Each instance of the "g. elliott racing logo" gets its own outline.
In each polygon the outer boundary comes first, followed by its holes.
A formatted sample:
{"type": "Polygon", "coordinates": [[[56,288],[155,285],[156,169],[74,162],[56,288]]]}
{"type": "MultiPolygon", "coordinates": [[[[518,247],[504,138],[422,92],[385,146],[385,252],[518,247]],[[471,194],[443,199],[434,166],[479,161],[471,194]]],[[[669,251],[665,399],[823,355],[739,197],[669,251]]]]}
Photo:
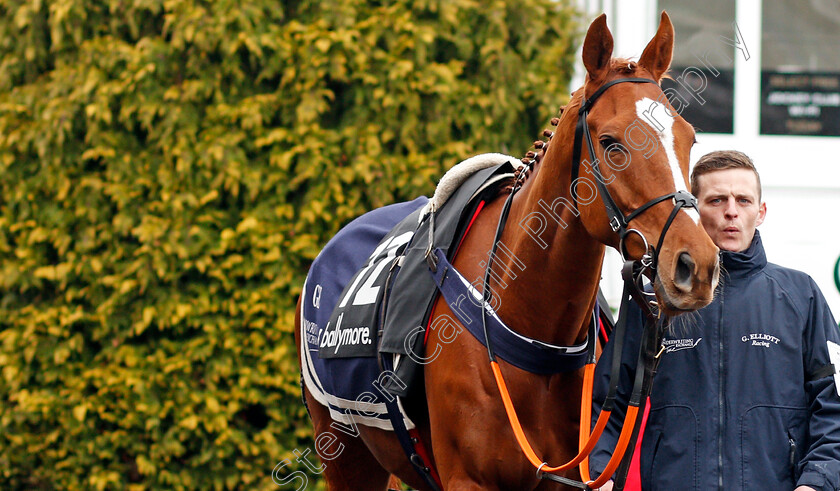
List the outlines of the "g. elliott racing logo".
{"type": "Polygon", "coordinates": [[[663,341],[663,347],[665,348],[665,352],[669,353],[682,350],[695,348],[702,339],[701,337],[696,340],[690,338],[686,339],[667,339],[663,341]]]}
{"type": "Polygon", "coordinates": [[[341,329],[341,324],[344,314],[342,313],[338,319],[335,330],[329,331],[329,322],[321,339],[320,348],[330,348],[335,347],[334,354],[337,354],[341,346],[352,345],[370,345],[372,341],[369,327],[358,327],[341,329]]]}
{"type": "Polygon", "coordinates": [[[751,333],[740,338],[743,343],[748,343],[752,346],[757,346],[767,348],[772,344],[775,345],[779,345],[780,339],[774,336],[768,334],[760,333],[751,333]]]}

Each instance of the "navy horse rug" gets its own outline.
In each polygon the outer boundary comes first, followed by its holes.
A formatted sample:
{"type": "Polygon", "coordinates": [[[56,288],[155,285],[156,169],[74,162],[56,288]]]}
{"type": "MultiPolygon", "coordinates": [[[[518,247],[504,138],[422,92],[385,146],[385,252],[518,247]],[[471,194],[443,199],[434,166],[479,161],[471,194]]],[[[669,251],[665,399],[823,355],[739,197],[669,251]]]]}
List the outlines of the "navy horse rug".
{"type": "Polygon", "coordinates": [[[406,396],[418,370],[406,354],[423,352],[423,337],[411,333],[427,321],[437,289],[426,264],[425,253],[430,244],[447,253],[463,232],[465,217],[469,217],[479,199],[499,191],[493,184],[503,182],[512,175],[516,159],[500,154],[486,154],[469,159],[454,167],[445,175],[431,200],[421,197],[409,202],[394,204],[371,211],[352,221],[330,240],[312,264],[304,286],[301,302],[301,334],[302,382],[318,402],[327,407],[333,420],[350,425],[357,423],[389,430],[395,429],[386,406],[399,407],[405,427],[410,430],[415,426],[405,415],[398,396],[406,396]],[[427,217],[434,210],[434,225],[427,217]],[[416,341],[410,346],[405,339],[416,341]]]}
{"type": "MultiPolygon", "coordinates": [[[[413,201],[386,206],[363,215],[344,227],[326,246],[313,263],[304,286],[301,314],[303,381],[317,401],[329,408],[332,419],[347,424],[355,422],[388,430],[392,429],[384,402],[378,401],[386,392],[373,386],[381,374],[376,355],[377,351],[375,326],[365,320],[357,322],[349,318],[353,310],[364,311],[360,319],[367,319],[384,289],[374,285],[376,279],[383,274],[389,258],[393,259],[394,247],[377,247],[386,234],[410,214],[426,204],[428,198],[422,197],[413,201]],[[332,313],[337,310],[348,310],[333,318],[332,313]]],[[[405,236],[396,241],[390,239],[387,244],[405,245],[405,236]]]]}

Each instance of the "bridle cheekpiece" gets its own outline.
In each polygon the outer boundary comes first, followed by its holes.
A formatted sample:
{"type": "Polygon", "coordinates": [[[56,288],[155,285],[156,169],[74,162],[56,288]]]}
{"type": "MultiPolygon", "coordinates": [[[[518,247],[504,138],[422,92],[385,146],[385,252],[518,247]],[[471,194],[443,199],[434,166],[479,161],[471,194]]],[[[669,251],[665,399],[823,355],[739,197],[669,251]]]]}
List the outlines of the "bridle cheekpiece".
{"type": "MultiPolygon", "coordinates": [[[[628,235],[635,234],[642,238],[645,245],[645,254],[641,260],[642,266],[655,270],[658,263],[658,255],[661,250],[665,235],[679,210],[685,208],[693,208],[697,211],[697,199],[686,190],[678,190],[651,200],[625,216],[615,202],[606,186],[599,164],[587,122],[587,115],[596,101],[606,90],[614,85],[627,82],[638,83],[650,83],[660,86],[656,81],[646,78],[619,78],[607,82],[600,87],[587,99],[583,101],[578,112],[578,119],[576,127],[573,147],[571,181],[573,185],[578,178],[581,161],[581,153],[582,141],[586,140],[590,156],[594,160],[590,164],[595,178],[595,182],[605,207],[611,230],[619,235],[619,251],[625,260],[629,259],[625,244],[628,235]],[[674,207],[660,234],[659,240],[656,247],[651,250],[650,246],[642,233],[636,229],[629,228],[629,222],[651,207],[672,197],[674,201],[674,207]]],[[[577,196],[573,191],[572,196],[576,208],[578,207],[577,196]]]]}

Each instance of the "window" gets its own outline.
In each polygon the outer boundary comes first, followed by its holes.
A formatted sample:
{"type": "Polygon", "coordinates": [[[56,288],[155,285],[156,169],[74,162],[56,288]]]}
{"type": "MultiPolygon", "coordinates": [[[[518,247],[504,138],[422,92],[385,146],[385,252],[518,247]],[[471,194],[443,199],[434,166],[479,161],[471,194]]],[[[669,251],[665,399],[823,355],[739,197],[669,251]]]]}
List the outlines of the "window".
{"type": "Polygon", "coordinates": [[[764,0],[762,14],[761,134],[840,136],[840,3],[836,0],[764,0]]]}
{"type": "Polygon", "coordinates": [[[659,8],[667,11],[674,25],[676,35],[674,55],[670,72],[674,80],[663,80],[663,89],[676,110],[700,132],[713,133],[733,133],[734,83],[735,4],[730,0],[708,0],[689,2],[674,0],[659,0],[659,8]]]}

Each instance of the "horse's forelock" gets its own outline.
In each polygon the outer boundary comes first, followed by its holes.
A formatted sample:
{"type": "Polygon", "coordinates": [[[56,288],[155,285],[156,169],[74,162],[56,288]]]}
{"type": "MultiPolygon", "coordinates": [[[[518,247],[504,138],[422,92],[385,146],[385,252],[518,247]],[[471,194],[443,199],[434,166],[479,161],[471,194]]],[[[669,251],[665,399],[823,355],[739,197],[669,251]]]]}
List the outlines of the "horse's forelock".
{"type": "MultiPolygon", "coordinates": [[[[610,62],[611,71],[624,75],[633,76],[641,76],[641,71],[645,69],[639,65],[637,61],[625,58],[613,58],[610,62]]],[[[657,82],[658,82],[662,79],[672,79],[672,77],[665,72],[657,82]]]]}
{"type": "Polygon", "coordinates": [[[629,59],[623,58],[614,58],[610,60],[610,65],[611,71],[617,72],[621,74],[631,75],[635,75],[639,67],[638,63],[629,59]]]}

